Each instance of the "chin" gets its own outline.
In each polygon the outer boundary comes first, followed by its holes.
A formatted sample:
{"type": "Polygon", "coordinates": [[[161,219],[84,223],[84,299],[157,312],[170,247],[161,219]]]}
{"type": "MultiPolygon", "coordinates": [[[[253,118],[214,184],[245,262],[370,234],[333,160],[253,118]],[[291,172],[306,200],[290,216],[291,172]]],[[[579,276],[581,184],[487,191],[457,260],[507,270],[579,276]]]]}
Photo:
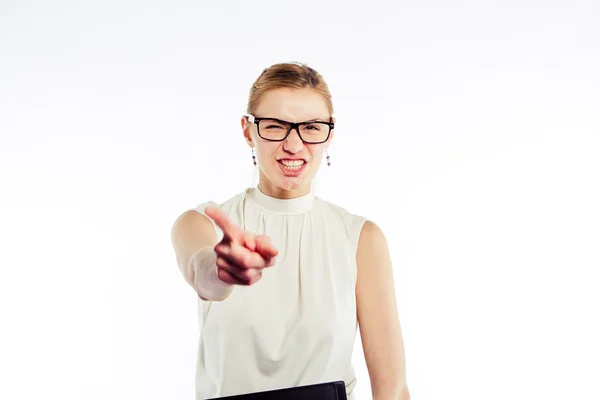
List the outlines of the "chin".
{"type": "Polygon", "coordinates": [[[305,186],[304,179],[294,179],[293,181],[288,178],[280,180],[279,186],[283,189],[288,190],[293,190],[301,188],[305,186]]]}
{"type": "Polygon", "coordinates": [[[272,169],[267,177],[270,181],[280,188],[284,190],[295,190],[304,188],[308,185],[309,187],[312,177],[311,170],[306,170],[299,176],[294,177],[290,176],[286,176],[281,173],[277,165],[273,171],[272,169]]]}
{"type": "Polygon", "coordinates": [[[293,190],[300,189],[306,186],[310,183],[310,177],[307,176],[293,177],[278,176],[276,182],[278,182],[278,187],[279,185],[282,189],[289,190],[293,190]]]}

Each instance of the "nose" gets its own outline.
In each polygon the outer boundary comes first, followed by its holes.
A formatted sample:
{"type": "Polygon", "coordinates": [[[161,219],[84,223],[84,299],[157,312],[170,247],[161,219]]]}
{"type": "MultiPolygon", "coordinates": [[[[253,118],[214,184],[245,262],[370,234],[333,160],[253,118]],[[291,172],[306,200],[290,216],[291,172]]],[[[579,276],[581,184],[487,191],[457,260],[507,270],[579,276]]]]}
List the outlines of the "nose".
{"type": "Polygon", "coordinates": [[[302,150],[304,144],[299,134],[298,128],[293,128],[290,132],[284,142],[284,149],[292,153],[296,153],[302,150]]]}

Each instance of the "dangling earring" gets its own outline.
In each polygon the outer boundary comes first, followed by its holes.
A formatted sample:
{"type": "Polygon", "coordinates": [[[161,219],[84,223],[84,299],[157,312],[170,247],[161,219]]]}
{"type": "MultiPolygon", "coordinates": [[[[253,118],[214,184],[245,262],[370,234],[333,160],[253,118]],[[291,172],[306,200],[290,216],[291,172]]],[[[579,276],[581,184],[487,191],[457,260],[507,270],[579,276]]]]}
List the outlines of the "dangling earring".
{"type": "Polygon", "coordinates": [[[331,164],[330,159],[330,155],[329,157],[328,153],[326,149],[326,156],[327,162],[327,166],[330,166],[331,164]]]}
{"type": "Polygon", "coordinates": [[[257,165],[255,153],[254,155],[254,148],[252,148],[252,157],[254,166],[256,166],[257,165]]]}

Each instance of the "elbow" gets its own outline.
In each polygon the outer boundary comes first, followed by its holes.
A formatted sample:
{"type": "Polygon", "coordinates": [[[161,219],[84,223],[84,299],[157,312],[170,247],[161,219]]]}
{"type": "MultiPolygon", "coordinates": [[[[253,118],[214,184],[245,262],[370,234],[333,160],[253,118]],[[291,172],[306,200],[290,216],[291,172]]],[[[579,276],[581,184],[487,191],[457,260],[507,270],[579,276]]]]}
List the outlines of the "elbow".
{"type": "Polygon", "coordinates": [[[226,300],[230,296],[234,288],[232,284],[231,286],[224,288],[219,289],[221,290],[206,290],[206,288],[195,288],[197,294],[200,299],[204,301],[217,302],[221,302],[226,300]]]}
{"type": "Polygon", "coordinates": [[[216,302],[220,302],[226,300],[229,296],[230,293],[226,293],[219,296],[213,296],[212,299],[209,295],[209,297],[204,297],[203,295],[199,294],[198,295],[199,298],[204,301],[216,302]]]}
{"type": "Polygon", "coordinates": [[[398,399],[401,400],[410,400],[410,394],[407,386],[405,385],[401,388],[400,393],[398,399]]]}
{"type": "Polygon", "coordinates": [[[395,391],[393,399],[402,400],[410,400],[410,394],[408,388],[406,384],[405,384],[395,391]]]}

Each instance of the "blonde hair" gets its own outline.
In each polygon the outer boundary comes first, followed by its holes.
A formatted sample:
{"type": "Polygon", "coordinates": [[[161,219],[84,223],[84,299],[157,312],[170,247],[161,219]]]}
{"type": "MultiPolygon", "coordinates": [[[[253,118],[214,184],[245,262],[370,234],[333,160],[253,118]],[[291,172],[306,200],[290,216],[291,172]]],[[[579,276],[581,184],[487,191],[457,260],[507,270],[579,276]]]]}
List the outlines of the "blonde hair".
{"type": "Polygon", "coordinates": [[[250,90],[249,98],[247,108],[248,113],[253,114],[264,94],[271,90],[282,88],[290,88],[295,89],[310,88],[315,90],[322,95],[326,104],[331,117],[333,113],[332,97],[327,84],[319,73],[305,64],[298,62],[275,64],[268,68],[264,69],[262,73],[255,81],[250,90]]]}

